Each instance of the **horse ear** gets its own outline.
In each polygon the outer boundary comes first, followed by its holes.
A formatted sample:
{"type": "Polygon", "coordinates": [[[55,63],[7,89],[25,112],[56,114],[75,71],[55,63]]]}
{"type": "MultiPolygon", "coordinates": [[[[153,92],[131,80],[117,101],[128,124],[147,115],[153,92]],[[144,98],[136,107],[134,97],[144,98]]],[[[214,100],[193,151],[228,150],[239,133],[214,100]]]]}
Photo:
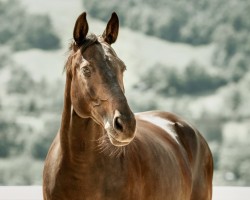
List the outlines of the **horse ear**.
{"type": "Polygon", "coordinates": [[[104,32],[102,36],[103,36],[104,40],[108,43],[111,44],[115,42],[117,38],[119,29],[119,20],[117,14],[114,12],[113,12],[111,17],[104,32]]]}
{"type": "Polygon", "coordinates": [[[77,45],[80,46],[82,45],[85,39],[88,32],[88,24],[86,18],[86,12],[84,12],[77,18],[74,29],[73,34],[74,39],[77,45]]]}

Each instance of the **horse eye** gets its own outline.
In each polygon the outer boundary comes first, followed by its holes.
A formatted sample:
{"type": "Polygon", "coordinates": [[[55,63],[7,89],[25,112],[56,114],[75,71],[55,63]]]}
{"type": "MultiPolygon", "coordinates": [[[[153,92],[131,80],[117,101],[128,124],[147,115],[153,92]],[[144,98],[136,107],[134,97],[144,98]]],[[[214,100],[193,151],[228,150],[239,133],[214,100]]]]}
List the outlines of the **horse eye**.
{"type": "Polygon", "coordinates": [[[81,68],[82,74],[86,77],[90,77],[91,75],[91,71],[89,67],[86,66],[81,68]]]}

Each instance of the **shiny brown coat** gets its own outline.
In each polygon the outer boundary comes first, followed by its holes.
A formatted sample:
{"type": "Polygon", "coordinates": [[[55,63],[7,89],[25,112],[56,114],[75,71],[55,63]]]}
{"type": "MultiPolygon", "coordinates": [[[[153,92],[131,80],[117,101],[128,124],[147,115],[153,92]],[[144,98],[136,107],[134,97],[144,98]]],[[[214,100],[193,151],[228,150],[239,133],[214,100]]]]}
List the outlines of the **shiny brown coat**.
{"type": "Polygon", "coordinates": [[[212,192],[213,160],[208,146],[204,139],[196,129],[179,117],[168,112],[154,111],[135,114],[131,111],[124,95],[123,78],[124,64],[118,57],[110,45],[115,42],[118,34],[119,21],[117,16],[114,12],[102,36],[87,36],[88,26],[85,12],[76,21],[73,35],[74,39],[66,66],[66,78],[64,104],[60,129],[49,150],[44,167],[43,182],[43,188],[44,200],[212,200],[212,192]]]}

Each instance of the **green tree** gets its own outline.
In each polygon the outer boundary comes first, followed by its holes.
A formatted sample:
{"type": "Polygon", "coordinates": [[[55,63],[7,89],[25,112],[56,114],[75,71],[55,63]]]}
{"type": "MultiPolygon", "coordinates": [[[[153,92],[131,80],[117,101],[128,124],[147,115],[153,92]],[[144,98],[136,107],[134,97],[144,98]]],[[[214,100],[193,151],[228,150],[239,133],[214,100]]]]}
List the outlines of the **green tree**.
{"type": "Polygon", "coordinates": [[[179,71],[175,68],[166,66],[161,64],[154,65],[144,72],[141,76],[139,83],[135,87],[141,90],[145,90],[152,89],[162,95],[167,96],[183,95],[184,94],[191,95],[195,95],[207,93],[213,91],[226,84],[227,84],[227,80],[223,76],[219,75],[213,75],[206,71],[203,66],[201,66],[195,62],[191,62],[185,69],[183,72],[179,71]]]}
{"type": "Polygon", "coordinates": [[[56,49],[60,47],[60,42],[59,38],[56,34],[49,17],[45,15],[28,14],[20,3],[20,1],[14,0],[7,1],[1,1],[0,4],[0,44],[10,44],[13,50],[23,50],[31,48],[52,49],[56,49]]]}
{"type": "Polygon", "coordinates": [[[11,77],[9,81],[8,80],[7,89],[8,93],[14,93],[25,94],[29,92],[32,88],[34,85],[34,81],[28,72],[22,67],[14,67],[11,72],[11,77]]]}
{"type": "Polygon", "coordinates": [[[47,121],[45,123],[43,131],[42,131],[38,134],[34,134],[30,142],[31,147],[30,151],[33,158],[41,160],[44,160],[46,156],[54,138],[59,128],[60,124],[60,119],[59,114],[56,118],[50,119],[47,121]]]}
{"type": "Polygon", "coordinates": [[[0,157],[5,158],[11,156],[11,154],[15,154],[18,152],[22,151],[23,147],[23,142],[19,140],[21,138],[16,136],[20,136],[19,133],[23,131],[20,130],[22,130],[20,126],[13,120],[7,119],[2,116],[0,116],[0,157]]]}
{"type": "Polygon", "coordinates": [[[11,63],[11,60],[9,54],[9,50],[5,48],[0,48],[0,70],[5,67],[8,63],[11,63]]]}
{"type": "Polygon", "coordinates": [[[250,146],[249,142],[245,141],[247,142],[243,144],[238,142],[235,142],[232,144],[229,143],[223,144],[222,148],[220,152],[219,166],[219,170],[223,173],[224,173],[224,177],[227,184],[248,185],[250,184],[250,179],[249,172],[248,174],[246,167],[250,166],[250,159],[249,161],[250,153],[250,146]],[[232,177],[228,177],[227,175],[228,173],[232,173],[232,177]]]}
{"type": "Polygon", "coordinates": [[[31,17],[29,16],[28,16],[23,19],[24,23],[14,41],[11,42],[12,45],[14,50],[23,50],[31,48],[52,49],[56,49],[60,47],[60,42],[59,38],[55,34],[53,29],[52,28],[51,20],[48,16],[40,15],[35,15],[31,17]]]}

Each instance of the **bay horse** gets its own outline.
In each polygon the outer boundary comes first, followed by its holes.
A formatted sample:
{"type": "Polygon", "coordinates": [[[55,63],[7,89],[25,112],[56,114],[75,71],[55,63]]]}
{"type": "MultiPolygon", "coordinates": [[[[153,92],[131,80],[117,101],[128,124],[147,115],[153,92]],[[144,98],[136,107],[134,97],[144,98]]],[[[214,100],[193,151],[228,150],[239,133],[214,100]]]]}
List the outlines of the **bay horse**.
{"type": "Polygon", "coordinates": [[[152,111],[135,114],[131,111],[124,94],[123,73],[126,68],[124,63],[120,60],[111,46],[117,39],[119,27],[118,15],[113,13],[103,34],[99,36],[92,34],[88,35],[88,25],[85,12],[80,15],[76,21],[73,33],[74,40],[70,48],[70,54],[65,65],[66,79],[63,110],[60,129],[49,150],[45,163],[43,175],[43,192],[44,200],[211,200],[212,194],[213,159],[209,148],[206,142],[199,132],[187,122],[181,118],[168,112],[152,111]]]}

